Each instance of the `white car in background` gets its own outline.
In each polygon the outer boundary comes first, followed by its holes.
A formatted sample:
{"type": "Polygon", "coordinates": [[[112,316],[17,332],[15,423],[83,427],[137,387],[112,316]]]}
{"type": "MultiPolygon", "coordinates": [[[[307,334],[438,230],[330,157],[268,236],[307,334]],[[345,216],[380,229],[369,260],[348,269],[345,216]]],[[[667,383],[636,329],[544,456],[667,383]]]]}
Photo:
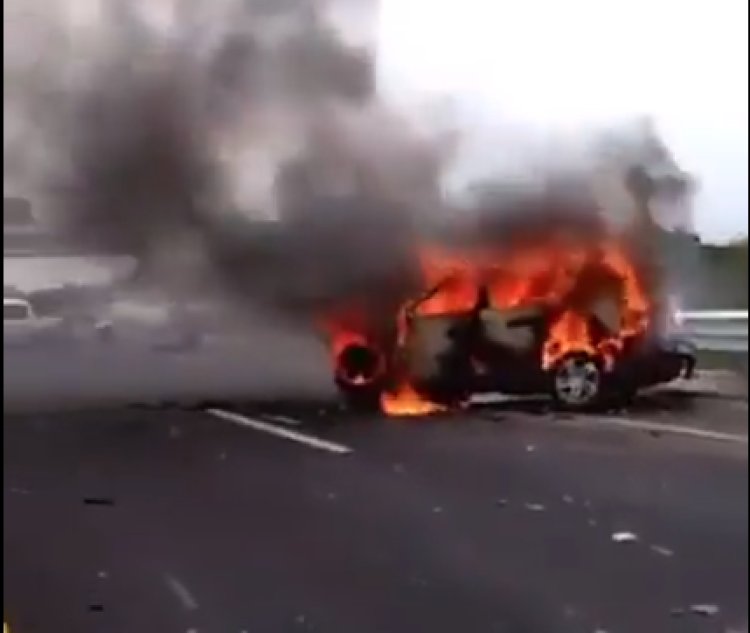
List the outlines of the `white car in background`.
{"type": "Polygon", "coordinates": [[[17,347],[41,344],[65,342],[72,339],[72,332],[67,322],[59,317],[41,317],[36,314],[32,305],[27,299],[20,297],[4,297],[4,347],[17,347]]]}

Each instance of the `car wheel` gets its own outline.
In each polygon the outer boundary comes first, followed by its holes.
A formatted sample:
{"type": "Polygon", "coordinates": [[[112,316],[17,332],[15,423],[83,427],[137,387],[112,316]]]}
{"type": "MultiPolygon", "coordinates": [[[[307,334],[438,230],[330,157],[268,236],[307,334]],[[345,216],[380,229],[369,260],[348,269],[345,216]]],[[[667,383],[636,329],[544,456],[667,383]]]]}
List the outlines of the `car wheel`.
{"type": "Polygon", "coordinates": [[[551,374],[551,388],[553,397],[558,406],[570,410],[583,410],[591,408],[600,402],[603,394],[603,378],[601,365],[594,357],[585,353],[573,353],[562,358],[554,367],[551,374]]]}

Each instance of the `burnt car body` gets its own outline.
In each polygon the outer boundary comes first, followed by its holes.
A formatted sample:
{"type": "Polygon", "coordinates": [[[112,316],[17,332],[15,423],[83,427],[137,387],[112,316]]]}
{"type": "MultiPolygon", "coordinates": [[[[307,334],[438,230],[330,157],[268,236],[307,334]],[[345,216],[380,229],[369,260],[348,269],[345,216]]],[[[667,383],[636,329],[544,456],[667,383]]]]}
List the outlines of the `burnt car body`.
{"type": "MultiPolygon", "coordinates": [[[[659,328],[653,328],[639,335],[625,339],[623,348],[610,365],[596,354],[574,349],[562,355],[549,367],[541,361],[552,317],[549,309],[538,305],[517,306],[509,309],[499,309],[487,304],[485,293],[480,292],[480,298],[474,310],[451,314],[421,315],[414,309],[407,316],[407,335],[403,346],[394,353],[394,360],[389,367],[375,349],[363,344],[348,347],[342,353],[341,361],[358,380],[337,378],[338,387],[350,402],[358,406],[375,406],[382,391],[393,388],[394,377],[403,369],[418,392],[433,401],[449,406],[464,402],[475,393],[498,393],[513,395],[550,395],[558,406],[566,409],[585,410],[628,401],[641,389],[692,375],[695,365],[695,348],[688,340],[659,328]]],[[[593,311],[589,316],[591,328],[596,329],[599,318],[593,311]]]]}
{"type": "MultiPolygon", "coordinates": [[[[357,353],[333,354],[338,368],[350,364],[336,375],[340,389],[351,402],[373,404],[383,392],[389,402],[405,387],[428,400],[448,407],[465,402],[474,394],[491,392],[518,395],[548,394],[563,408],[583,410],[631,399],[638,390],[692,374],[695,363],[695,348],[669,327],[663,299],[663,270],[648,228],[638,224],[612,231],[599,213],[597,205],[576,192],[566,193],[554,188],[542,196],[531,195],[509,203],[499,211],[478,209],[473,227],[465,234],[431,236],[414,247],[420,275],[419,295],[402,304],[397,314],[384,308],[364,312],[391,322],[393,332],[369,334],[359,341],[357,353]],[[584,335],[566,335],[569,325],[584,335]]],[[[382,407],[389,413],[404,409],[382,407]]]]}

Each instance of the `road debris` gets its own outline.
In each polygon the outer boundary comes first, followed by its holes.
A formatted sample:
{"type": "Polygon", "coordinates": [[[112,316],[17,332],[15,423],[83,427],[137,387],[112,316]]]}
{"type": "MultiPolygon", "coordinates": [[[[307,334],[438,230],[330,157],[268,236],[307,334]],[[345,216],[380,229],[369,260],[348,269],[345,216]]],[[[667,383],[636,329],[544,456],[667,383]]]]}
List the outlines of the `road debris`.
{"type": "Polygon", "coordinates": [[[502,498],[495,500],[495,505],[502,508],[507,506],[508,504],[508,500],[503,498],[502,498]]]}
{"type": "Polygon", "coordinates": [[[567,504],[573,504],[575,500],[572,496],[566,494],[562,496],[562,501],[567,504]]]}
{"type": "Polygon", "coordinates": [[[546,509],[545,505],[538,503],[525,503],[524,507],[528,510],[530,511],[537,512],[541,512],[545,510],[546,509]]]}
{"type": "Polygon", "coordinates": [[[440,506],[435,506],[432,508],[432,512],[437,514],[443,512],[443,508],[440,506]]]}
{"type": "Polygon", "coordinates": [[[634,543],[638,541],[638,536],[632,532],[624,531],[613,533],[611,537],[613,542],[620,543],[634,543]]]}
{"type": "Polygon", "coordinates": [[[177,578],[169,574],[164,574],[164,580],[167,586],[177,598],[184,608],[189,611],[193,611],[199,608],[197,602],[187,587],[177,578]]]}
{"type": "Polygon", "coordinates": [[[110,506],[114,506],[115,504],[114,499],[107,497],[87,497],[82,500],[85,505],[110,506]]]}
{"type": "Polygon", "coordinates": [[[652,551],[656,553],[666,557],[670,557],[674,555],[674,551],[669,548],[663,546],[657,545],[651,545],[650,548],[652,551]]]}
{"type": "Polygon", "coordinates": [[[690,606],[690,612],[694,614],[706,617],[712,617],[716,615],[721,611],[718,605],[712,604],[695,604],[690,606]]]}

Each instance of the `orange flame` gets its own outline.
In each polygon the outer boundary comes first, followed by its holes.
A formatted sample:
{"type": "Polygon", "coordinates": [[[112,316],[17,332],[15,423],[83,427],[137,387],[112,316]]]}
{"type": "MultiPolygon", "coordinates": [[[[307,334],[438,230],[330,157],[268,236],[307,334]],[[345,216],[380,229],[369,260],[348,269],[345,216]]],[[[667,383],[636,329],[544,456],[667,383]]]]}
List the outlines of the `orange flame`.
{"type": "Polygon", "coordinates": [[[403,380],[394,391],[385,391],[381,397],[381,408],[386,415],[393,416],[422,416],[446,410],[445,407],[437,403],[432,402],[420,395],[408,380],[403,380]]]}
{"type": "Polygon", "coordinates": [[[597,350],[591,341],[587,319],[573,310],[567,310],[554,322],[550,328],[547,340],[545,341],[542,353],[542,365],[545,370],[552,367],[556,361],[568,354],[575,352],[584,352],[593,356],[597,356],[597,350]]]}
{"type": "Polygon", "coordinates": [[[440,250],[434,247],[424,247],[418,252],[425,286],[431,294],[417,304],[415,312],[421,315],[437,315],[471,311],[476,305],[479,292],[478,268],[476,262],[470,258],[440,250]]]}
{"type": "MultiPolygon", "coordinates": [[[[474,262],[468,259],[433,247],[424,247],[418,252],[425,286],[428,290],[428,294],[406,303],[401,309],[397,318],[399,353],[403,353],[408,341],[410,324],[410,315],[438,315],[472,311],[477,304],[479,289],[474,262]]],[[[445,410],[444,406],[431,401],[419,393],[403,370],[400,379],[394,389],[384,392],[381,397],[381,408],[388,416],[421,416],[445,410]]]]}
{"type": "Polygon", "coordinates": [[[328,336],[334,372],[338,378],[355,385],[363,385],[369,383],[368,379],[361,375],[348,376],[341,362],[342,355],[350,346],[360,346],[371,350],[379,356],[379,365],[370,380],[381,376],[385,369],[385,361],[381,350],[367,333],[366,322],[362,314],[358,311],[351,309],[347,311],[341,310],[318,319],[318,325],[328,336]]]}
{"type": "Polygon", "coordinates": [[[584,352],[604,360],[605,368],[611,369],[614,364],[616,356],[623,349],[625,340],[644,332],[649,324],[650,303],[633,264],[621,246],[613,242],[607,242],[602,247],[600,266],[620,282],[621,286],[617,301],[619,309],[619,326],[616,332],[595,342],[590,329],[590,314],[581,311],[565,310],[550,327],[542,352],[542,367],[548,369],[564,356],[573,352],[584,352]]]}

